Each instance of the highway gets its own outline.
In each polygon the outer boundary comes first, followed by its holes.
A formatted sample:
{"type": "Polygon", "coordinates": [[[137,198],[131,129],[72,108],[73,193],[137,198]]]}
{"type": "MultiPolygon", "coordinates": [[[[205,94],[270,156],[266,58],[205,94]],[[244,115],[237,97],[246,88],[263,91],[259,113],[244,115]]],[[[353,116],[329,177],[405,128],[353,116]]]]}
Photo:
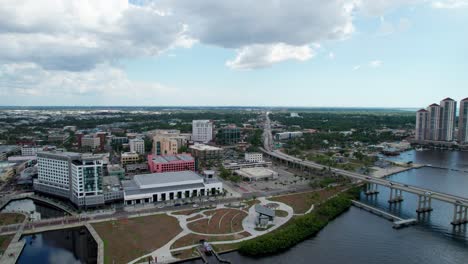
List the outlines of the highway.
{"type": "Polygon", "coordinates": [[[390,181],[386,179],[373,177],[357,173],[321,165],[314,162],[300,159],[286,154],[277,150],[273,150],[272,146],[273,142],[272,139],[273,139],[271,131],[271,122],[268,116],[268,111],[266,114],[264,126],[264,148],[260,148],[262,152],[271,157],[292,163],[302,167],[312,168],[319,170],[329,170],[335,174],[344,176],[370,183],[372,183],[400,190],[418,195],[425,196],[445,202],[463,206],[464,207],[468,207],[468,198],[458,196],[430,190],[415,186],[390,181]]]}

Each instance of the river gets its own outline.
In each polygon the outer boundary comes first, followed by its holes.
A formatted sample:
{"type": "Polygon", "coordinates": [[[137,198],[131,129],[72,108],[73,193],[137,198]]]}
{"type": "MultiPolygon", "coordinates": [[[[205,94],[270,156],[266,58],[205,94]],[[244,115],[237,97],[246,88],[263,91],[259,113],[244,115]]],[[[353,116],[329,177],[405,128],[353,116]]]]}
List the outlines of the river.
{"type": "MultiPolygon", "coordinates": [[[[329,224],[316,236],[301,243],[287,251],[273,256],[256,259],[243,256],[236,252],[227,253],[222,256],[234,263],[248,264],[253,263],[269,263],[273,264],[286,263],[315,263],[322,264],[335,263],[358,264],[369,263],[390,264],[399,263],[417,264],[421,263],[430,264],[463,264],[468,263],[468,240],[466,226],[460,230],[454,230],[450,224],[454,206],[433,200],[434,211],[426,218],[421,218],[417,225],[397,230],[392,228],[391,222],[368,212],[353,207],[329,224]]],[[[409,151],[391,159],[451,168],[459,171],[426,167],[395,174],[388,178],[394,181],[424,187],[434,190],[468,197],[468,173],[462,171],[468,170],[468,152],[464,152],[437,150],[409,151]]],[[[387,188],[379,187],[380,194],[375,198],[366,198],[363,194],[360,200],[388,210],[403,217],[416,218],[416,196],[404,192],[404,200],[400,205],[390,207],[388,203],[389,192],[387,188]]],[[[202,263],[196,261],[186,263],[202,263]]]]}

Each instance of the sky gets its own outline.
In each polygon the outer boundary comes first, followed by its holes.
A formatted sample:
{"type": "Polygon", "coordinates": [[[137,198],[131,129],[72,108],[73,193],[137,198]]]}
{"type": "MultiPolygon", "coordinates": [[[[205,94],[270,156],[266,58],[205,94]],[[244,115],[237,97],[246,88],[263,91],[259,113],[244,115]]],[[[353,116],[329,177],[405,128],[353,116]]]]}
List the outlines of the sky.
{"type": "Polygon", "coordinates": [[[448,97],[458,101],[468,96],[468,0],[195,0],[99,0],[0,0],[0,105],[37,106],[268,106],[333,107],[423,107],[448,97]]]}

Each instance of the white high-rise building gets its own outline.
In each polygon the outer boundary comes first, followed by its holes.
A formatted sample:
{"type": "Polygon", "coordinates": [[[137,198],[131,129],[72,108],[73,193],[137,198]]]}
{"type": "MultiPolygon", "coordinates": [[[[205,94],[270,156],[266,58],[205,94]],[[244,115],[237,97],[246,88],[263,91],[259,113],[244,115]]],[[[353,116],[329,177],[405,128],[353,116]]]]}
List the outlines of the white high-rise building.
{"type": "Polygon", "coordinates": [[[21,149],[21,155],[24,156],[34,156],[38,153],[37,152],[43,151],[44,147],[40,146],[22,146],[21,149]]]}
{"type": "Polygon", "coordinates": [[[38,170],[38,178],[34,180],[34,190],[40,192],[69,199],[79,207],[94,206],[104,204],[104,197],[102,189],[103,163],[103,155],[98,155],[84,154],[68,152],[37,152],[38,170]]]}
{"type": "Polygon", "coordinates": [[[440,124],[441,132],[440,130],[439,140],[444,141],[453,141],[454,139],[455,126],[456,118],[456,108],[457,102],[450,98],[446,98],[440,102],[441,112],[441,117],[440,124]]]}
{"type": "Polygon", "coordinates": [[[425,140],[426,138],[427,133],[428,115],[428,111],[424,109],[420,109],[422,110],[417,111],[416,118],[415,140],[425,140]]]}
{"type": "Polygon", "coordinates": [[[436,141],[440,140],[440,125],[441,111],[441,107],[437,104],[433,104],[428,107],[427,112],[428,110],[427,122],[428,120],[427,127],[427,132],[426,139],[436,141]]]}
{"type": "Polygon", "coordinates": [[[192,125],[192,140],[196,142],[200,142],[205,143],[210,142],[213,138],[213,125],[212,121],[208,120],[193,120],[192,125]]]}
{"type": "Polygon", "coordinates": [[[460,104],[459,121],[458,140],[460,144],[468,144],[468,98],[466,98],[462,100],[461,99],[460,104]]]}
{"type": "Polygon", "coordinates": [[[144,140],[142,139],[136,138],[138,139],[132,139],[129,141],[130,151],[131,152],[135,152],[141,155],[145,154],[145,147],[144,140]]]}

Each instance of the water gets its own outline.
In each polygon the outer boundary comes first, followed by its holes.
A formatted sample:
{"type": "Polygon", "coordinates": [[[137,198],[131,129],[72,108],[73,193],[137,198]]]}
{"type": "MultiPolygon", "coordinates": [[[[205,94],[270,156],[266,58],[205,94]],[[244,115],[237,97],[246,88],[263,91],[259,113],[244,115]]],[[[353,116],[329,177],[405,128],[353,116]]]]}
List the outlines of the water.
{"type": "Polygon", "coordinates": [[[34,200],[28,199],[20,199],[22,200],[17,200],[9,202],[0,212],[23,212],[30,213],[30,216],[33,221],[58,217],[63,217],[66,213],[61,210],[43,203],[34,200]]]}
{"type": "Polygon", "coordinates": [[[46,263],[49,264],[80,264],[97,263],[97,245],[92,236],[85,227],[80,227],[78,228],[68,229],[45,232],[39,234],[23,236],[23,239],[27,242],[16,264],[46,263]]]}
{"type": "MultiPolygon", "coordinates": [[[[374,263],[384,264],[403,263],[414,264],[418,263],[433,264],[449,263],[454,264],[463,264],[468,263],[468,239],[466,227],[454,230],[450,224],[453,214],[453,206],[445,203],[432,200],[432,206],[435,210],[425,218],[420,218],[418,225],[398,230],[393,229],[390,221],[353,207],[329,224],[315,237],[305,241],[285,252],[273,256],[256,259],[243,256],[236,252],[229,253],[222,256],[236,263],[248,264],[253,263],[316,263],[320,264],[343,263],[351,264],[374,263]]],[[[401,156],[390,158],[397,161],[411,161],[418,163],[450,168],[457,170],[429,168],[423,168],[399,173],[388,177],[393,181],[424,187],[433,190],[468,197],[468,173],[463,171],[468,171],[468,152],[431,150],[422,152],[413,151],[405,152],[401,156]]],[[[367,198],[362,194],[362,201],[372,204],[377,207],[385,209],[406,218],[416,218],[417,196],[403,192],[404,200],[400,205],[390,207],[387,201],[389,197],[389,189],[379,186],[380,194],[373,198],[367,198]]],[[[202,263],[197,261],[187,263],[202,263]]]]}

